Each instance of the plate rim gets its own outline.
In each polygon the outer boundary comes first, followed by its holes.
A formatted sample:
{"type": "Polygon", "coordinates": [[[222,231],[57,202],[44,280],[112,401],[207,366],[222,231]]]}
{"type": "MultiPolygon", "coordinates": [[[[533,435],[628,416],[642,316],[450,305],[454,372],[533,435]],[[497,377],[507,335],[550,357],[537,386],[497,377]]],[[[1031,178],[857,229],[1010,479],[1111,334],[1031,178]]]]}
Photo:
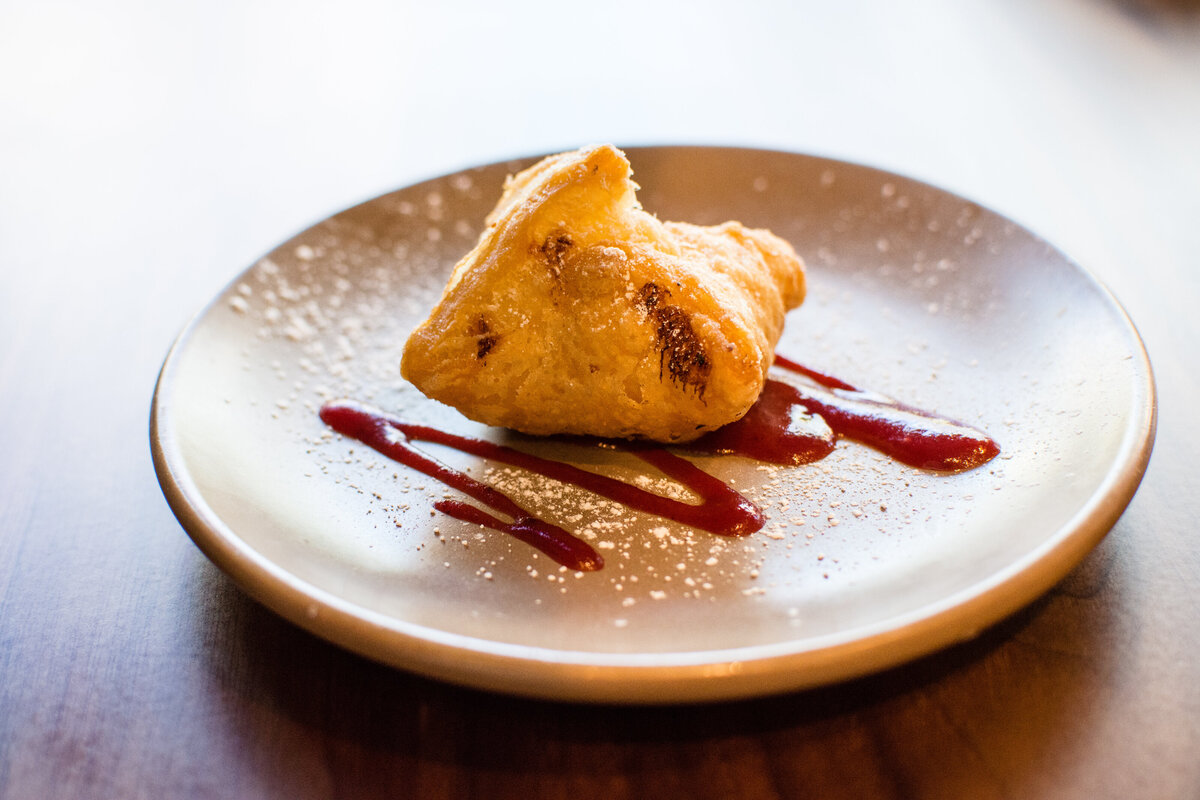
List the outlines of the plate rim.
{"type": "MultiPolygon", "coordinates": [[[[886,620],[821,636],[725,649],[645,654],[563,650],[501,642],[449,632],[394,618],[349,602],[282,569],[247,544],[212,510],[188,473],[172,421],[171,390],[175,374],[199,325],[256,262],[240,271],[194,314],[172,344],[158,373],[151,403],[149,434],[153,464],[162,492],[179,523],[202,553],[257,602],[311,633],[375,661],[453,684],[540,699],[621,704],[660,704],[733,700],[811,688],[879,672],[978,636],[1049,591],[1103,539],[1133,499],[1151,458],[1157,426],[1157,393],[1152,365],[1138,329],[1113,293],[1095,275],[1028,227],[979,203],[924,181],[869,165],[785,150],[686,144],[623,147],[633,157],[648,151],[706,150],[806,159],[899,179],[975,205],[1045,244],[1100,294],[1135,345],[1131,406],[1116,458],[1086,502],[1036,548],[983,581],[886,620]]],[[[276,245],[269,253],[289,245],[317,225],[385,197],[462,174],[538,158],[530,156],[476,165],[402,186],[332,214],[276,245]]]]}

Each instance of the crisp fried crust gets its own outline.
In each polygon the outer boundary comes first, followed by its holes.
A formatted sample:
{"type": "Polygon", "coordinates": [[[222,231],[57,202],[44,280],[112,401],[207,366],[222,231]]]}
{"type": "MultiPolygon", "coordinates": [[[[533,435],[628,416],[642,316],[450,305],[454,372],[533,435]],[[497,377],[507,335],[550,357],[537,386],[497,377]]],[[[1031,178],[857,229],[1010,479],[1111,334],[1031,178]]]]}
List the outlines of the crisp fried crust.
{"type": "Polygon", "coordinates": [[[659,221],[637,205],[629,162],[617,148],[607,145],[551,156],[510,179],[477,244],[455,267],[440,302],[406,342],[401,373],[428,396],[452,406],[474,420],[536,434],[564,433],[683,442],[740,418],[760,395],[787,310],[802,303],[805,290],[803,265],[788,243],[766,231],[748,229],[735,221],[712,227],[659,221]]]}

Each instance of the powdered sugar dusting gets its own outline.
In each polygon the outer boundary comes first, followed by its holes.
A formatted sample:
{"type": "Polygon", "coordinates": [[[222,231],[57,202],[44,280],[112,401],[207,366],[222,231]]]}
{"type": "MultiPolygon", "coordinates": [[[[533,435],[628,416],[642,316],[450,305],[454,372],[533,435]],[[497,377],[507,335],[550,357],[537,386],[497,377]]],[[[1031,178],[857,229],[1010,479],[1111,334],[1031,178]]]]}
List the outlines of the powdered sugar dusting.
{"type": "MultiPolygon", "coordinates": [[[[399,376],[403,342],[439,296],[451,266],[470,246],[494,197],[491,185],[466,172],[430,186],[416,187],[324,223],[260,260],[228,293],[222,308],[249,336],[237,356],[239,370],[270,388],[259,397],[230,391],[224,400],[268,424],[285,427],[308,462],[301,477],[315,494],[351,498],[326,537],[314,537],[310,546],[381,576],[374,592],[387,594],[390,580],[437,588],[457,610],[472,602],[471,631],[482,632],[519,606],[539,614],[549,606],[585,612],[597,621],[596,642],[615,649],[655,629],[663,613],[694,613],[716,626],[753,612],[791,630],[821,631],[824,612],[855,597],[861,587],[888,575],[889,564],[928,549],[941,554],[955,524],[987,513],[1006,484],[1006,454],[982,470],[948,479],[903,467],[860,445],[844,441],[824,462],[800,467],[778,467],[736,458],[693,458],[700,467],[734,486],[762,509],[768,520],[763,530],[744,538],[719,537],[644,514],[525,471],[421,444],[421,450],[510,495],[523,507],[589,542],[607,560],[604,571],[584,574],[566,570],[519,541],[442,515],[433,503],[462,496],[324,428],[315,415],[323,404],[342,397],[364,401],[420,422],[578,463],[666,497],[689,501],[689,491],[624,453],[579,454],[557,445],[484,428],[427,399],[399,376]]],[[[936,407],[949,395],[953,412],[972,407],[945,389],[969,384],[971,371],[990,368],[986,353],[960,351],[913,322],[915,311],[940,323],[1002,299],[968,292],[959,279],[970,260],[963,249],[995,245],[970,210],[937,217],[936,226],[956,247],[915,249],[910,238],[934,221],[920,215],[920,202],[902,182],[882,182],[871,201],[834,213],[837,223],[810,241],[795,241],[810,265],[810,297],[789,321],[780,351],[900,396],[908,402],[936,407]],[[855,251],[837,237],[880,220],[894,220],[855,251]],[[866,302],[872,304],[870,325],[854,319],[866,302]]],[[[842,192],[843,181],[833,168],[817,173],[815,191],[842,192]]],[[[756,174],[746,180],[757,196],[768,197],[784,183],[756,174]]],[[[1014,408],[1005,427],[1020,434],[1023,409],[1014,408]]]]}

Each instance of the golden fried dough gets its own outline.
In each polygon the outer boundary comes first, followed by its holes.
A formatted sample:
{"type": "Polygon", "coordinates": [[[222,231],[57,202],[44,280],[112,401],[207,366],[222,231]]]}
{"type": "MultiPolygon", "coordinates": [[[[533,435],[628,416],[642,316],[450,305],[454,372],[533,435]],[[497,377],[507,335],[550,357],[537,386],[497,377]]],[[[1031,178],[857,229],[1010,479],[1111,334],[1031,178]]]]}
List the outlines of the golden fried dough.
{"type": "Polygon", "coordinates": [[[406,342],[401,373],[429,397],[452,406],[474,420],[534,434],[564,433],[683,442],[740,418],[759,397],[788,310],[802,303],[805,291],[804,266],[788,244],[767,231],[747,229],[735,221],[711,227],[659,221],[637,204],[629,162],[617,148],[607,145],[551,156],[510,179],[477,244],[455,267],[439,303],[406,342]]]}

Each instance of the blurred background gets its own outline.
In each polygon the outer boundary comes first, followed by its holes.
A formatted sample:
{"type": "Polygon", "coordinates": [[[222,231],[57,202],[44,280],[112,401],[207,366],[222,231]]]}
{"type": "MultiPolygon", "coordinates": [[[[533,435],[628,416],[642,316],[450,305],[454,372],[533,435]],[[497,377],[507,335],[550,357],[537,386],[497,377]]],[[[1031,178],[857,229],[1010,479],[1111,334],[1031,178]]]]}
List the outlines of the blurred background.
{"type": "Polygon", "coordinates": [[[1012,216],[1096,271],[1137,311],[1137,262],[1200,248],[1200,16],[1195,2],[1091,0],[915,0],[911,2],[712,2],[507,3],[291,2],[254,0],[229,4],[0,0],[0,284],[6,337],[54,318],[55,296],[29,296],[31,273],[54,272],[54,293],[135,292],[160,307],[162,327],[131,346],[160,357],[173,331],[221,285],[275,243],[334,211],[410,182],[474,164],[608,140],[620,144],[713,143],[782,148],[868,163],[935,183],[1012,216]],[[1121,232],[1122,208],[1146,209],[1154,230],[1121,232]],[[115,257],[130,263],[119,277],[93,267],[115,257]],[[1165,149],[1176,154],[1168,170],[1160,157],[1165,149]]]}

